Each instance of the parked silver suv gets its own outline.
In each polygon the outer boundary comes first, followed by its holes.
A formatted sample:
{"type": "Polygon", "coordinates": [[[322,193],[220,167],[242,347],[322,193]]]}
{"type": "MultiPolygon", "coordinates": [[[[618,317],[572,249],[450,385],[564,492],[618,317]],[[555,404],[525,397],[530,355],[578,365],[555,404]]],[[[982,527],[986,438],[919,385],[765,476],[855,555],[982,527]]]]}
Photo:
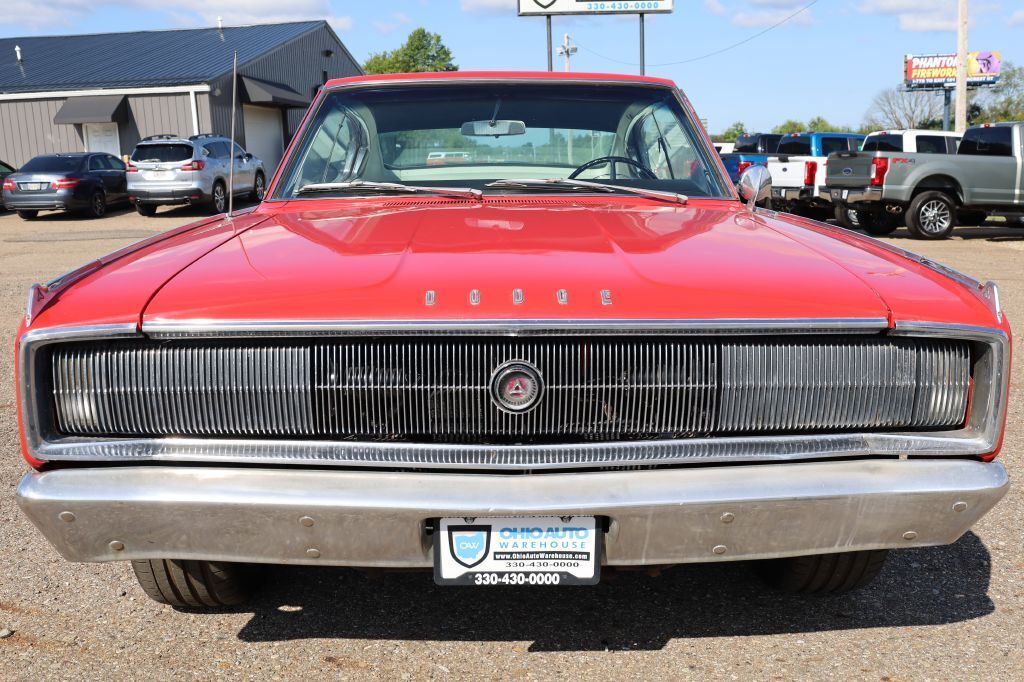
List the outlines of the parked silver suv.
{"type": "Polygon", "coordinates": [[[226,137],[208,134],[202,134],[184,138],[174,135],[156,135],[147,137],[140,141],[131,155],[127,173],[129,195],[138,212],[145,216],[153,216],[158,205],[187,204],[206,204],[215,213],[226,212],[230,164],[234,157],[234,191],[236,195],[247,194],[255,201],[261,201],[265,195],[266,175],[263,162],[226,137]]]}

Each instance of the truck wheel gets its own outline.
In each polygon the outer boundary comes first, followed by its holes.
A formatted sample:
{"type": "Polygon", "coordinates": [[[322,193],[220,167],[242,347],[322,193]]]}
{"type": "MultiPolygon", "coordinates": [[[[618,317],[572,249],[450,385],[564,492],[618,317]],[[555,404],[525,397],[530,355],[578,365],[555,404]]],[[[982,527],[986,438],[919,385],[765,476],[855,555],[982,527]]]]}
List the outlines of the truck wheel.
{"type": "Polygon", "coordinates": [[[853,230],[860,229],[860,219],[861,211],[849,207],[841,204],[836,204],[834,208],[835,218],[839,225],[847,229],[853,230]]]}
{"type": "Polygon", "coordinates": [[[796,594],[831,594],[845,592],[865,586],[879,574],[887,556],[888,550],[869,550],[794,557],[759,562],[757,568],[763,580],[772,587],[796,594]]]}
{"type": "Polygon", "coordinates": [[[132,566],[137,579],[144,592],[155,601],[177,607],[194,608],[213,608],[240,605],[248,599],[252,591],[254,580],[252,566],[245,564],[196,560],[154,560],[132,560],[132,566]]]}
{"type": "Polygon", "coordinates": [[[156,204],[149,204],[137,203],[135,207],[138,214],[145,217],[151,217],[155,215],[157,208],[156,204]]]}
{"type": "Polygon", "coordinates": [[[896,217],[883,210],[877,214],[873,213],[861,212],[858,213],[858,218],[860,225],[865,232],[873,236],[883,236],[893,233],[899,226],[899,222],[896,217]]]}
{"type": "Polygon", "coordinates": [[[956,218],[957,214],[955,202],[946,194],[938,191],[926,191],[915,196],[908,207],[906,219],[907,225],[912,234],[917,238],[934,240],[948,238],[957,224],[956,218]]]}

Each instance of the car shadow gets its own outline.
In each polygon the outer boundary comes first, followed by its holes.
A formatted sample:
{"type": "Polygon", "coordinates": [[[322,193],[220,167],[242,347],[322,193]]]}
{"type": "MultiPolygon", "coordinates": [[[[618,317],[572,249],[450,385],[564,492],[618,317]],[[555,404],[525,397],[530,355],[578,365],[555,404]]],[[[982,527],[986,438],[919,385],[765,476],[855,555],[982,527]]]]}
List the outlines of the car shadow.
{"type": "MultiPolygon", "coordinates": [[[[50,211],[48,210],[40,211],[36,217],[24,222],[52,223],[63,222],[100,222],[106,218],[129,214],[135,210],[128,202],[116,205],[107,207],[107,211],[102,218],[92,218],[79,211],[50,211]]],[[[8,212],[13,214],[13,211],[8,212]]]]}
{"type": "Polygon", "coordinates": [[[794,596],[768,590],[757,581],[749,563],[686,565],[660,571],[607,572],[596,587],[507,587],[483,588],[435,586],[429,572],[367,573],[338,568],[270,567],[251,619],[237,634],[242,641],[259,642],[315,638],[466,641],[531,641],[530,651],[660,650],[673,639],[741,636],[943,624],[966,621],[993,613],[994,606],[988,595],[991,555],[977,536],[969,532],[954,545],[892,552],[883,573],[869,587],[843,595],[823,597],[794,596]]]}

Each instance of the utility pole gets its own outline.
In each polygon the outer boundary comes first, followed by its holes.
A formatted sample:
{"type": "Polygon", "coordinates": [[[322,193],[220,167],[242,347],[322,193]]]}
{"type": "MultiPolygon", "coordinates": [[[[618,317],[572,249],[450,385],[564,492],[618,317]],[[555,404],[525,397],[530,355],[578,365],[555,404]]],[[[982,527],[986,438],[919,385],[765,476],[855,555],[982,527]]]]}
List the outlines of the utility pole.
{"type": "Polygon", "coordinates": [[[565,70],[567,72],[571,71],[570,62],[570,57],[576,54],[578,50],[577,46],[571,45],[569,36],[566,32],[564,36],[564,43],[557,48],[557,55],[564,56],[565,70]]]}
{"type": "Polygon", "coordinates": [[[968,37],[968,0],[958,0],[958,20],[957,55],[955,114],[955,131],[962,134],[967,129],[967,71],[968,37]]]}
{"type": "Polygon", "coordinates": [[[547,51],[547,71],[553,71],[553,57],[552,34],[552,17],[550,14],[546,16],[547,51]]]}
{"type": "Polygon", "coordinates": [[[644,13],[639,13],[639,39],[640,75],[645,75],[645,17],[644,13]]]}

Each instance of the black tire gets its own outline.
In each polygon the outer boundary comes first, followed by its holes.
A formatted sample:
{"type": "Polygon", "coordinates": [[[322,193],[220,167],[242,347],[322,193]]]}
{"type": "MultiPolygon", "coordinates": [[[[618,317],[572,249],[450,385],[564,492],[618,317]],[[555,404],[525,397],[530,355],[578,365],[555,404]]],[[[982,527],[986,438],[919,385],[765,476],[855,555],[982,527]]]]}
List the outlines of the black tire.
{"type": "Polygon", "coordinates": [[[988,214],[984,211],[973,210],[975,211],[962,211],[958,212],[957,221],[959,225],[972,226],[979,226],[984,224],[988,218],[988,214]]]}
{"type": "Polygon", "coordinates": [[[889,550],[859,551],[794,557],[758,562],[757,568],[763,580],[772,587],[795,594],[836,594],[860,588],[872,581],[882,570],[889,550]]]}
{"type": "Polygon", "coordinates": [[[883,210],[878,213],[857,212],[861,228],[867,233],[873,236],[883,236],[893,233],[899,226],[899,222],[896,217],[883,210]]]}
{"type": "Polygon", "coordinates": [[[836,204],[834,208],[834,215],[836,220],[839,225],[847,229],[852,230],[860,229],[859,217],[862,212],[842,204],[836,204]]]}
{"type": "Polygon", "coordinates": [[[934,240],[948,238],[953,231],[957,224],[957,209],[954,200],[944,192],[936,191],[927,191],[919,194],[913,198],[907,210],[906,219],[907,226],[914,237],[922,239],[934,240]]]}
{"type": "Polygon", "coordinates": [[[192,560],[154,560],[132,560],[132,567],[139,584],[147,595],[156,602],[184,608],[215,608],[237,606],[247,601],[253,591],[255,579],[253,566],[246,564],[192,560]]]}
{"type": "Polygon", "coordinates": [[[86,216],[93,219],[99,219],[105,217],[107,208],[105,194],[101,191],[96,189],[90,196],[88,207],[85,210],[86,216]]]}
{"type": "Polygon", "coordinates": [[[213,186],[211,193],[210,206],[210,210],[215,214],[225,213],[228,205],[226,188],[223,182],[217,180],[213,186]]]}
{"type": "Polygon", "coordinates": [[[33,220],[37,217],[39,212],[36,210],[17,210],[17,214],[21,219],[26,220],[33,220]]]}
{"type": "Polygon", "coordinates": [[[254,181],[253,190],[250,195],[250,199],[255,202],[261,202],[265,196],[266,186],[266,182],[265,177],[262,172],[257,172],[254,181]]]}
{"type": "Polygon", "coordinates": [[[157,206],[154,204],[149,204],[137,203],[135,206],[137,213],[142,216],[149,217],[154,216],[157,210],[157,206]]]}

